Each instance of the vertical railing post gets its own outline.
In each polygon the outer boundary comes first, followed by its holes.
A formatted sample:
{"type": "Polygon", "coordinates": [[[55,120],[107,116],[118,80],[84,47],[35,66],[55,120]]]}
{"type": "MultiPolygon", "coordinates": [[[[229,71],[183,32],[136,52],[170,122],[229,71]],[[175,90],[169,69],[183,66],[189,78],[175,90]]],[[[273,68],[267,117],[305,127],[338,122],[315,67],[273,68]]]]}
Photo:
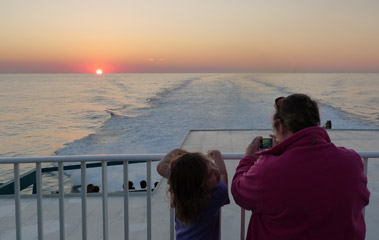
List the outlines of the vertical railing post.
{"type": "Polygon", "coordinates": [[[245,239],[245,209],[241,208],[241,228],[240,239],[243,240],[245,239]]]}
{"type": "Polygon", "coordinates": [[[364,173],[367,177],[368,163],[368,158],[366,157],[363,158],[364,169],[364,173]]]}
{"type": "Polygon", "coordinates": [[[81,161],[81,178],[82,204],[82,240],[87,240],[87,218],[86,220],[87,214],[87,202],[86,183],[86,163],[85,161],[81,161]]]}
{"type": "Polygon", "coordinates": [[[104,161],[102,163],[102,191],[103,209],[103,240],[108,240],[108,191],[107,186],[108,188],[107,177],[107,163],[108,162],[104,161]]]}
{"type": "Polygon", "coordinates": [[[60,235],[60,239],[63,240],[65,239],[65,228],[64,201],[64,193],[63,172],[64,168],[63,166],[63,162],[58,162],[58,176],[59,194],[59,217],[60,235]]]}
{"type": "Polygon", "coordinates": [[[147,239],[150,240],[152,239],[152,235],[151,231],[152,227],[151,225],[152,221],[151,216],[151,160],[148,160],[147,163],[147,239]]]}
{"type": "Polygon", "coordinates": [[[128,170],[128,161],[124,161],[123,163],[124,177],[124,182],[123,186],[124,194],[124,239],[127,240],[129,239],[129,189],[128,170]]]}
{"type": "Polygon", "coordinates": [[[14,166],[14,184],[15,204],[15,211],[16,231],[16,238],[17,240],[21,240],[22,238],[21,214],[20,209],[20,180],[19,167],[19,163],[15,163],[14,166]]]}
{"type": "Polygon", "coordinates": [[[220,208],[219,212],[220,210],[219,223],[219,227],[220,225],[219,230],[219,240],[221,240],[221,228],[222,224],[221,226],[222,222],[222,213],[220,208]]]}
{"type": "MultiPolygon", "coordinates": [[[[368,178],[367,174],[368,166],[368,158],[366,157],[363,158],[364,169],[364,173],[368,178]]],[[[365,206],[362,211],[363,212],[363,216],[365,219],[365,206]]]]}
{"type": "Polygon", "coordinates": [[[174,228],[175,220],[175,209],[170,207],[170,240],[174,240],[175,232],[175,226],[174,228]]]}
{"type": "Polygon", "coordinates": [[[38,162],[36,164],[36,178],[37,202],[38,230],[38,238],[39,240],[43,240],[43,218],[42,199],[42,181],[41,164],[42,163],[38,162]]]}

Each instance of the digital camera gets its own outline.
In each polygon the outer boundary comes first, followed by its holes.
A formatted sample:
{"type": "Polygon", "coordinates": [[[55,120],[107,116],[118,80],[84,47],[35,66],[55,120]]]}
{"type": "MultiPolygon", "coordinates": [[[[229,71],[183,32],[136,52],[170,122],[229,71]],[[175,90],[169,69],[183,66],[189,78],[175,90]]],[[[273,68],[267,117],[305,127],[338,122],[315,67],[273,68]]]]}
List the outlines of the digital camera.
{"type": "Polygon", "coordinates": [[[260,149],[268,149],[272,147],[273,142],[272,138],[262,138],[261,141],[260,145],[260,149]]]}

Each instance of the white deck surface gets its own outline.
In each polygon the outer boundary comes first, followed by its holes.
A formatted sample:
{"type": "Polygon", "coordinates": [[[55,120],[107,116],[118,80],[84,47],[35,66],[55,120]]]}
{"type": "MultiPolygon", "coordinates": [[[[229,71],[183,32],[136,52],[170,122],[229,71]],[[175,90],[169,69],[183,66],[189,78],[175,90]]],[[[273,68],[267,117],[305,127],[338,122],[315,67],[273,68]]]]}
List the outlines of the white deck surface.
{"type": "MultiPolygon", "coordinates": [[[[257,135],[268,136],[271,131],[259,130],[222,130],[212,131],[194,130],[189,133],[183,143],[183,148],[189,151],[195,151],[206,152],[211,149],[218,149],[223,153],[243,153],[250,141],[257,135]]],[[[366,209],[367,240],[378,240],[379,229],[379,159],[370,159],[368,168],[369,188],[371,192],[370,204],[366,209]]],[[[374,152],[379,151],[379,131],[360,131],[332,130],[328,133],[336,145],[354,149],[359,152],[367,151],[374,152]]],[[[163,178],[152,197],[152,235],[154,240],[169,240],[169,209],[166,194],[166,182],[163,178]]],[[[146,198],[144,194],[138,193],[130,193],[130,239],[146,239],[146,198]]],[[[81,239],[81,197],[65,196],[65,233],[66,239],[81,239]]],[[[102,197],[98,194],[88,194],[87,207],[88,239],[102,239],[102,197]]],[[[59,239],[59,229],[58,200],[57,196],[49,196],[43,198],[44,239],[59,239]]],[[[109,223],[109,239],[123,239],[123,197],[118,194],[111,194],[108,199],[109,223]]],[[[222,239],[231,240],[240,238],[240,208],[235,204],[230,194],[231,204],[222,208],[222,239]]],[[[29,196],[21,198],[22,228],[23,239],[37,239],[37,224],[36,201],[34,197],[29,196]]],[[[15,211],[13,198],[0,196],[0,240],[15,239],[15,211]]],[[[233,176],[239,160],[228,160],[226,163],[230,182],[233,176]]],[[[246,212],[246,226],[251,214],[246,212]]]]}

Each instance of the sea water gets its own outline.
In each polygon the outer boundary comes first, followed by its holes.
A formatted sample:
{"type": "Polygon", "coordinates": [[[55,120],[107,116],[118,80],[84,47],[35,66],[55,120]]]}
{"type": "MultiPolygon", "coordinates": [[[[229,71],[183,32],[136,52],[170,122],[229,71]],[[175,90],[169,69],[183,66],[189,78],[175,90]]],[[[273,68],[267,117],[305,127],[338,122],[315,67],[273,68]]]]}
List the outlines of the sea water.
{"type": "MultiPolygon", "coordinates": [[[[379,74],[325,73],[284,73],[242,73],[238,74],[105,74],[100,76],[89,74],[0,74],[0,157],[23,157],[61,155],[143,153],[165,153],[171,149],[179,147],[190,129],[271,129],[271,119],[273,112],[273,102],[275,98],[295,93],[306,93],[319,102],[322,124],[331,119],[334,129],[379,129],[379,74]]],[[[122,166],[109,167],[110,191],[122,190],[122,166]]],[[[145,179],[145,164],[130,164],[130,178],[138,188],[140,181],[145,179]]],[[[80,171],[66,171],[65,183],[67,191],[71,191],[71,186],[80,185],[80,171]]],[[[57,189],[56,172],[43,175],[44,192],[57,189]]],[[[100,169],[87,169],[87,182],[101,186],[100,169]]],[[[5,165],[0,170],[0,183],[13,178],[13,165],[5,165]]],[[[20,167],[23,172],[33,169],[35,164],[24,164],[20,167]]],[[[159,176],[154,173],[152,182],[159,181],[159,176]]]]}

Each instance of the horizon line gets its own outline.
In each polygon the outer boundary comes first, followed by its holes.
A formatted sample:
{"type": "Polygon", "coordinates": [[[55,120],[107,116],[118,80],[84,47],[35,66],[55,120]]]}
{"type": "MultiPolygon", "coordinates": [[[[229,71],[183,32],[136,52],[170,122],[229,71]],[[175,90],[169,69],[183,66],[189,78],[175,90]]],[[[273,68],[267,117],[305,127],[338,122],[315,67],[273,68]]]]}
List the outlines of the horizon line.
{"type": "MultiPolygon", "coordinates": [[[[181,74],[179,73],[186,74],[225,74],[230,73],[228,74],[239,73],[243,74],[264,73],[372,73],[374,74],[379,73],[379,71],[263,71],[241,72],[235,72],[232,71],[228,72],[104,72],[100,75],[113,74],[181,74]]],[[[96,72],[92,73],[88,72],[0,72],[0,74],[90,74],[97,75],[96,72]]]]}

